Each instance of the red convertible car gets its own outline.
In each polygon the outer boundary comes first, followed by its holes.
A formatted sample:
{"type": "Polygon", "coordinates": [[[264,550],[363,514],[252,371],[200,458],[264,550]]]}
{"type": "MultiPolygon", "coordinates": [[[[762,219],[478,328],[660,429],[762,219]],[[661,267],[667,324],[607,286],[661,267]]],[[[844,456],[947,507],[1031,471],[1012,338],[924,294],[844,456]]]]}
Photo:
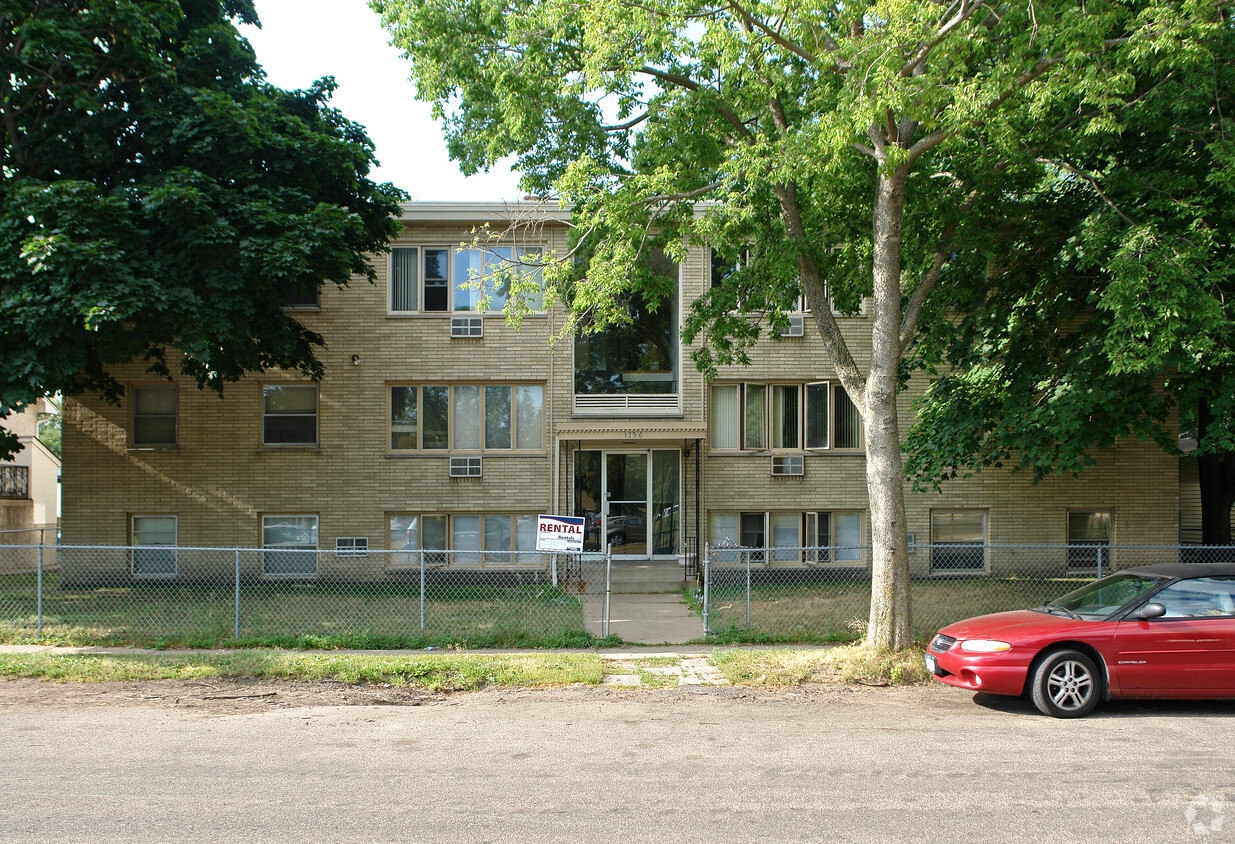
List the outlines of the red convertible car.
{"type": "Polygon", "coordinates": [[[1085,716],[1102,700],[1114,698],[1235,698],[1235,563],[1191,564],[1172,563],[1127,569],[1093,582],[1039,608],[976,617],[944,627],[931,641],[925,655],[927,667],[939,681],[965,689],[1000,695],[1028,695],[1041,712],[1060,718],[1085,716]]]}

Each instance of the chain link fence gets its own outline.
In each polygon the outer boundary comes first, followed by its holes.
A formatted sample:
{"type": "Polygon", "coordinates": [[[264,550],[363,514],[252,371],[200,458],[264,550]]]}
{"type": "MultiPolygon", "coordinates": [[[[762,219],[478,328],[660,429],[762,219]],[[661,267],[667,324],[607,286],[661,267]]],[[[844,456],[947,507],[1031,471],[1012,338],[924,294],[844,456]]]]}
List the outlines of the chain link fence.
{"type": "MultiPolygon", "coordinates": [[[[752,548],[712,547],[705,550],[702,599],[706,632],[724,642],[820,642],[853,640],[863,635],[869,614],[871,592],[870,547],[864,546],[752,548]]],[[[1235,548],[1203,546],[1011,545],[918,545],[910,547],[912,618],[916,638],[924,640],[949,623],[981,614],[1036,607],[1112,571],[1157,563],[1235,562],[1235,548]]]]}
{"type": "Polygon", "coordinates": [[[611,560],[603,553],[561,554],[518,552],[341,549],[332,551],[294,548],[239,549],[156,546],[0,546],[0,640],[11,643],[47,641],[69,644],[123,644],[210,647],[232,644],[373,648],[591,646],[608,637],[608,580],[611,560]]]}

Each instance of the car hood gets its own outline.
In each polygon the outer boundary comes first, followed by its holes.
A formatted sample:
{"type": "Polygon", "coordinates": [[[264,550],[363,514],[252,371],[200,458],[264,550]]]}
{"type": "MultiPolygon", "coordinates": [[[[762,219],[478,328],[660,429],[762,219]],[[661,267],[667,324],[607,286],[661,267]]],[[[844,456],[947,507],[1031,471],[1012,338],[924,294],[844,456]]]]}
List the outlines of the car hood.
{"type": "Polygon", "coordinates": [[[1026,610],[1018,610],[975,617],[941,628],[940,633],[958,639],[991,638],[1009,642],[1013,644],[1042,637],[1056,637],[1067,634],[1072,630],[1083,631],[1088,637],[1105,627],[1104,622],[1078,620],[1051,614],[1026,610]]]}

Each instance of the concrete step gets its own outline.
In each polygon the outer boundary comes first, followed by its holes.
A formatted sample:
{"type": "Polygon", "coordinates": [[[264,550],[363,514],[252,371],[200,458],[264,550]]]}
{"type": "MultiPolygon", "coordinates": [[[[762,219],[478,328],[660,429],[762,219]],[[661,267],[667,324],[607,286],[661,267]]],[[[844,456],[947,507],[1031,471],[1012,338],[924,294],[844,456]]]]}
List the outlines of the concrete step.
{"type": "Polygon", "coordinates": [[[686,584],[682,567],[674,563],[636,563],[614,561],[611,573],[611,591],[620,594],[651,593],[668,593],[679,592],[686,584]]]}

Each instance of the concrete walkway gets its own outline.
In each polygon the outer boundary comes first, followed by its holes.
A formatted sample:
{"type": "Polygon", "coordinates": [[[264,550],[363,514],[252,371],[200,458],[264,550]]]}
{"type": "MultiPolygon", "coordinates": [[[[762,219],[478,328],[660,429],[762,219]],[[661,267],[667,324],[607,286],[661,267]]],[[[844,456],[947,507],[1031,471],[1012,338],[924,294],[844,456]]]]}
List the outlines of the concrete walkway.
{"type": "MultiPolygon", "coordinates": [[[[618,593],[610,596],[610,634],[619,636],[626,643],[650,645],[673,645],[702,641],[705,636],[701,617],[690,610],[680,594],[664,593],[648,593],[630,594],[618,593]]],[[[599,638],[602,634],[603,596],[590,596],[584,603],[588,631],[599,638]]]]}

